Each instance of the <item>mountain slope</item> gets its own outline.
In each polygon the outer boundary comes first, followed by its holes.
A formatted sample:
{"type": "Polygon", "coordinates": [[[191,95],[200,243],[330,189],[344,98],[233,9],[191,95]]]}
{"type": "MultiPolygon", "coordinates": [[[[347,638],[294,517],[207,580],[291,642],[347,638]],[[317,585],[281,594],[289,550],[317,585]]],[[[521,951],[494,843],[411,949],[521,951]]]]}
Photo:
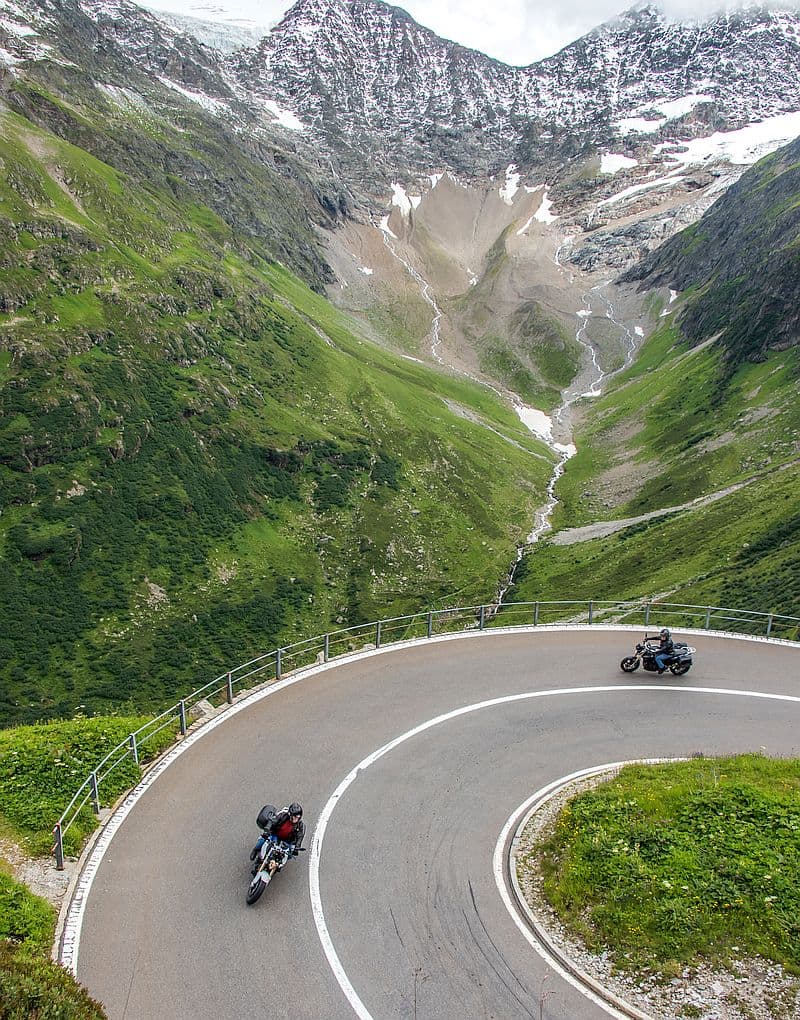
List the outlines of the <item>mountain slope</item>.
{"type": "Polygon", "coordinates": [[[756,167],[730,188],[698,223],[671,239],[622,277],[639,283],[640,290],[666,286],[681,291],[694,289],[678,320],[682,334],[694,344],[711,337],[726,350],[731,366],[745,360],[759,360],[770,350],[780,350],[800,344],[800,139],[762,160],[756,167]]]}
{"type": "Polygon", "coordinates": [[[561,505],[554,520],[557,533],[527,557],[515,594],[519,597],[550,599],[567,589],[574,597],[619,598],[667,593],[671,601],[741,607],[800,616],[800,406],[797,399],[800,353],[796,306],[800,244],[800,178],[797,172],[800,143],[795,142],[757,164],[695,225],[672,239],[628,275],[646,288],[680,287],[685,293],[675,304],[664,305],[663,290],[652,290],[649,304],[658,324],[630,368],[613,379],[601,398],[586,405],[576,435],[577,452],[558,487],[561,505]],[[600,520],[618,525],[573,530],[600,520]]]}
{"type": "Polygon", "coordinates": [[[250,117],[250,131],[237,130],[222,100],[233,95],[219,73],[218,56],[129,3],[29,3],[13,5],[17,22],[4,21],[6,58],[0,61],[0,100],[7,107],[126,174],[170,202],[174,198],[204,203],[235,231],[232,242],[285,262],[318,288],[331,278],[316,228],[336,221],[346,203],[341,186],[306,153],[300,156],[281,137],[250,117]],[[177,89],[170,70],[186,84],[177,89]],[[210,103],[204,88],[221,97],[210,103]]]}
{"type": "Polygon", "coordinates": [[[547,167],[556,177],[566,158],[624,140],[635,147],[649,135],[657,141],[679,129],[694,134],[735,127],[800,108],[798,14],[754,8],[690,24],[673,23],[654,7],[636,8],[563,49],[559,54],[525,68],[513,68],[435,36],[400,10],[372,0],[300,0],[256,48],[232,55],[227,67],[239,95],[262,95],[292,109],[322,144],[358,176],[383,171],[423,174],[446,167],[468,175],[490,172],[510,162],[547,167]]]}
{"type": "MultiPolygon", "coordinates": [[[[613,368],[622,362],[605,299],[585,309],[584,291],[597,292],[604,266],[583,268],[580,257],[601,231],[588,215],[570,265],[561,259],[586,202],[596,210],[669,168],[669,153],[647,151],[665,164],[626,166],[611,185],[596,150],[623,112],[644,114],[641,88],[622,84],[620,56],[654,34],[653,58],[639,61],[644,82],[660,60],[664,21],[641,11],[543,68],[511,69],[438,40],[398,10],[362,0],[329,0],[317,10],[302,1],[260,47],[226,57],[126,2],[3,2],[0,204],[0,397],[1,711],[6,722],[112,708],[128,698],[147,708],[255,651],[325,628],[441,603],[493,598],[542,499],[554,458],[525,431],[509,406],[486,388],[369,344],[365,337],[388,334],[395,351],[427,357],[433,309],[422,292],[428,278],[461,368],[488,373],[547,409],[555,406],[583,356],[574,321],[599,325],[601,356],[613,368]],[[392,173],[441,159],[479,176],[472,182],[436,175],[415,203],[396,185],[397,206],[378,224],[371,211],[392,173]],[[359,280],[362,326],[334,311],[318,292],[359,280]],[[540,118],[540,146],[524,186],[505,153],[532,140],[531,117],[540,118]],[[559,107],[568,72],[589,104],[589,75],[597,76],[599,106],[559,107]],[[555,214],[539,172],[550,165],[564,175],[555,214]],[[575,132],[543,138],[564,114],[575,132]],[[484,170],[508,166],[494,181],[484,170]]],[[[788,480],[797,439],[789,386],[794,354],[764,348],[771,376],[746,363],[729,379],[718,346],[690,350],[673,331],[661,331],[587,421],[564,485],[563,523],[664,508],[731,484],[771,486],[762,474],[773,463],[788,480]],[[628,426],[623,455],[641,477],[626,474],[624,493],[605,477],[619,466],[611,445],[628,426]],[[661,365],[670,383],[659,388],[645,372],[661,365]],[[717,420],[710,427],[702,417],[713,398],[717,420]]],[[[694,33],[704,58],[662,91],[661,108],[682,88],[697,88],[715,47],[749,46],[754,86],[745,114],[796,108],[790,84],[771,100],[757,27],[774,16],[754,13],[725,37],[719,21],[694,33]]],[[[692,103],[681,128],[695,133],[740,116],[721,99],[692,103]]],[[[686,192],[713,192],[716,183],[680,174],[686,192]]],[[[686,270],[686,288],[711,286],[686,270]]],[[[790,195],[775,222],[795,215],[790,195]]],[[[768,541],[751,513],[752,538],[768,541]]],[[[765,216],[779,200],[767,190],[765,216]]]]}
{"type": "Polygon", "coordinates": [[[112,707],[126,700],[149,707],[247,655],[312,631],[449,600],[488,598],[502,578],[549,477],[551,457],[491,393],[374,349],[352,333],[346,321],[283,268],[246,251],[233,228],[184,191],[168,196],[9,112],[0,113],[5,146],[0,178],[4,271],[0,336],[0,537],[4,583],[0,589],[2,716],[5,723],[112,707]]]}

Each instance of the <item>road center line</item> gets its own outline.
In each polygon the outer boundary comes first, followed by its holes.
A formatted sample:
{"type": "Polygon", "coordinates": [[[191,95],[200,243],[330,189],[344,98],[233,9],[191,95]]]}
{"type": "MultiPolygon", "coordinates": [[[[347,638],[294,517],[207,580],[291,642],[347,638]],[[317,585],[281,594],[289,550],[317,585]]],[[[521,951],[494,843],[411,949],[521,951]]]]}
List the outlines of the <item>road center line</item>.
{"type": "MultiPolygon", "coordinates": [[[[343,966],[334,945],[325,917],[320,888],[320,865],[325,833],[336,806],[360,773],[411,738],[450,720],[485,709],[532,699],[565,695],[578,695],[598,693],[621,693],[678,692],[682,694],[708,694],[721,696],[754,698],[800,704],[800,697],[752,691],[678,685],[656,685],[644,687],[636,685],[608,685],[577,688],[565,688],[519,693],[468,705],[437,716],[409,730],[385,744],[361,760],[339,783],[322,810],[313,836],[309,865],[309,880],[312,911],[319,938],[330,967],[346,998],[360,1020],[375,1020],[356,991],[343,966]]],[[[615,1018],[623,1016],[573,981],[580,990],[615,1018]]],[[[531,934],[526,932],[514,909],[512,915],[526,939],[533,945],[531,934]]],[[[549,788],[545,787],[527,803],[531,803],[549,788]]],[[[497,848],[494,857],[495,878],[497,879],[497,848]]],[[[560,779],[550,786],[562,783],[564,779],[560,779]]],[[[512,817],[518,817],[519,808],[512,817]]],[[[558,969],[561,977],[567,976],[558,969]]]]}

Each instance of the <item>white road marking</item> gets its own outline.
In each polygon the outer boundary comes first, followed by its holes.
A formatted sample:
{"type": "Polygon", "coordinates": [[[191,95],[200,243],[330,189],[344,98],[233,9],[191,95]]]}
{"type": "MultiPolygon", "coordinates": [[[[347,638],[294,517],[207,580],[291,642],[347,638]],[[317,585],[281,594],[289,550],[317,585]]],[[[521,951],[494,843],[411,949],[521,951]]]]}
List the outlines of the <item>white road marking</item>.
{"type": "MultiPolygon", "coordinates": [[[[171,749],[149,769],[142,780],[115,810],[89,847],[66,911],[55,955],[62,965],[76,975],[81,934],[90,889],[111,840],[140,798],[169,765],[201,738],[241,711],[293,684],[328,670],[363,659],[431,644],[464,639],[496,638],[527,633],[575,632],[584,630],[638,633],[643,629],[635,624],[548,624],[540,625],[499,627],[486,630],[460,631],[424,638],[411,639],[338,657],[326,663],[309,667],[279,682],[257,689],[191,734],[171,749]]],[[[730,640],[752,641],[800,649],[800,645],[794,641],[700,629],[680,628],[682,634],[730,640]]],[[[614,687],[597,689],[628,690],[652,690],[665,688],[614,687]]],[[[687,687],[681,690],[701,690],[687,687]]],[[[364,1012],[364,1020],[370,1015],[364,1012]]]]}
{"type": "MultiPolygon", "coordinates": [[[[555,793],[564,786],[578,779],[585,778],[618,769],[634,762],[622,761],[582,769],[555,780],[538,790],[514,811],[506,823],[498,839],[493,856],[493,870],[496,884],[502,900],[515,924],[526,940],[537,953],[563,980],[571,985],[617,1020],[630,1020],[631,1015],[646,1016],[626,1002],[626,1012],[620,1012],[567,971],[561,964],[536,937],[521,917],[509,891],[505,878],[505,847],[512,829],[516,826],[518,832],[522,831],[532,815],[555,793]],[[523,822],[517,821],[525,814],[523,822]]],[[[652,764],[685,759],[637,759],[636,764],[652,764]]],[[[516,884],[513,872],[510,880],[516,884]]]]}
{"type": "MultiPolygon", "coordinates": [[[[323,808],[313,838],[310,857],[310,892],[313,916],[322,947],[332,971],[343,993],[360,1020],[375,1020],[362,1001],[347,975],[336,950],[325,918],[320,889],[319,873],[325,832],[333,812],[343,796],[359,774],[406,741],[440,724],[477,711],[519,701],[563,695],[579,695],[592,693],[665,692],[693,693],[755,698],[800,704],[800,697],[749,691],[677,685],[656,685],[645,687],[634,685],[606,685],[519,693],[472,704],[437,716],[407,731],[362,759],[341,781],[323,808]]],[[[568,975],[558,966],[554,966],[560,975],[617,1020],[628,1016],[615,1010],[568,975]]],[[[517,913],[513,910],[512,915],[528,941],[533,945],[532,935],[524,931],[517,913]]],[[[494,862],[495,876],[497,880],[497,848],[494,862]]],[[[557,780],[554,786],[564,780],[557,780]]]]}

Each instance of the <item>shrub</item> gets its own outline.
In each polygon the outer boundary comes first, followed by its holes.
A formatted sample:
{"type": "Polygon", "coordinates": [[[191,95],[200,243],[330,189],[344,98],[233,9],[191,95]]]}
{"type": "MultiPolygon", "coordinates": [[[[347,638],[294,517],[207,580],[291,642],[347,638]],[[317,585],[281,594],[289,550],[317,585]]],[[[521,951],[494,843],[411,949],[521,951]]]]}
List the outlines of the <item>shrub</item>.
{"type": "Polygon", "coordinates": [[[64,968],[43,957],[30,954],[26,949],[9,942],[0,942],[0,1020],[106,1020],[102,1009],[64,968]]]}

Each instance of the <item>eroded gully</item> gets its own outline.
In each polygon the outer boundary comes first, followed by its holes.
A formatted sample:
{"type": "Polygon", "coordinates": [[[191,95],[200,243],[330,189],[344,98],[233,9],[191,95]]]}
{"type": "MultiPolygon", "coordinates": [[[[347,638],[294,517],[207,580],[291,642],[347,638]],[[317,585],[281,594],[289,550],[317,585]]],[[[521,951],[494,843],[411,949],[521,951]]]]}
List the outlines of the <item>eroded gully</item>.
{"type": "MultiPolygon", "coordinates": [[[[637,341],[641,334],[632,332],[629,327],[616,318],[613,304],[607,293],[610,280],[596,285],[583,295],[583,307],[577,312],[578,324],[574,339],[586,350],[585,365],[576,378],[562,393],[562,400],[551,416],[542,411],[524,404],[518,395],[508,390],[500,390],[486,381],[447,363],[442,357],[440,325],[443,314],[434,297],[431,286],[422,276],[395,248],[390,239],[395,237],[384,222],[380,228],[384,244],[419,286],[422,297],[434,312],[429,337],[431,354],[436,363],[483,385],[487,386],[500,396],[510,400],[523,425],[548,446],[557,456],[546,492],[546,502],[536,511],[532,528],[523,542],[517,546],[515,559],[504,581],[499,587],[491,607],[493,613],[497,611],[509,589],[513,586],[520,563],[525,555],[551,527],[551,519],[558,502],[555,492],[558,481],[564,473],[567,462],[577,451],[572,439],[569,411],[572,405],[581,398],[593,398],[600,395],[603,381],[630,365],[637,348],[637,341]],[[597,303],[603,308],[603,315],[619,329],[625,350],[624,364],[612,373],[606,372],[600,365],[597,348],[587,333],[597,303]]],[[[568,237],[557,249],[554,260],[560,271],[568,275],[570,284],[574,283],[574,275],[561,263],[561,253],[572,239],[568,237]]]]}

